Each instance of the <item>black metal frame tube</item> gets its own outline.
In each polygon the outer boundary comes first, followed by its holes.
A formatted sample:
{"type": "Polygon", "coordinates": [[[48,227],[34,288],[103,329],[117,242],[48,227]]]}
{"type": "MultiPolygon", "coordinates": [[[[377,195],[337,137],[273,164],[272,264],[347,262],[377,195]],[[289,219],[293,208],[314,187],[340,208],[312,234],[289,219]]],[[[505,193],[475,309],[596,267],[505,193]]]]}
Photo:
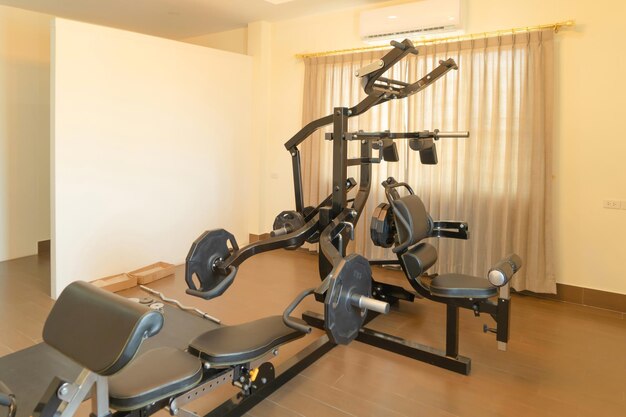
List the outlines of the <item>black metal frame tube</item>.
{"type": "Polygon", "coordinates": [[[446,304],[446,356],[454,357],[458,357],[459,343],[459,309],[456,305],[446,304]]]}
{"type": "Polygon", "coordinates": [[[344,138],[344,133],[347,132],[348,122],[348,109],[339,107],[334,109],[333,116],[333,132],[335,139],[333,141],[333,168],[332,176],[333,180],[332,185],[332,209],[331,213],[332,217],[337,216],[347,205],[347,193],[346,189],[347,173],[347,150],[348,152],[347,142],[344,138]]]}
{"type": "Polygon", "coordinates": [[[275,379],[256,391],[253,391],[250,395],[244,396],[237,394],[208,413],[203,417],[237,417],[243,415],[281,387],[336,346],[335,344],[331,343],[326,335],[324,335],[312,343],[281,365],[276,368],[276,374],[275,379]]]}
{"type": "MultiPolygon", "coordinates": [[[[471,368],[471,359],[460,355],[454,357],[448,356],[443,351],[389,334],[364,327],[360,330],[356,340],[363,343],[423,362],[427,363],[464,375],[469,375],[471,368]]],[[[312,327],[324,329],[324,320],[323,316],[317,313],[306,311],[302,316],[303,320],[312,327]]]]}
{"type": "Polygon", "coordinates": [[[294,185],[295,203],[296,211],[303,213],[304,205],[302,182],[301,162],[300,153],[297,147],[293,147],[290,151],[292,158],[293,179],[294,185]]]}
{"type": "Polygon", "coordinates": [[[272,250],[295,246],[300,246],[311,236],[318,231],[319,227],[318,216],[316,215],[301,228],[285,235],[271,237],[267,239],[252,243],[232,253],[230,257],[215,265],[221,270],[226,271],[232,266],[237,267],[247,259],[257,254],[272,250]]]}

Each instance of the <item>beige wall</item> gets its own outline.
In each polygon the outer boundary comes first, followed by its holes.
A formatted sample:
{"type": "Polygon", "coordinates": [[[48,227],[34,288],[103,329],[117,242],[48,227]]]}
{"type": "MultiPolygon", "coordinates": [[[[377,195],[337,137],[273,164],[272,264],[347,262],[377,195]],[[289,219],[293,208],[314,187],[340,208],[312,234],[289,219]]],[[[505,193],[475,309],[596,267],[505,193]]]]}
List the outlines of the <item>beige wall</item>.
{"type": "MultiPolygon", "coordinates": [[[[622,162],[626,149],[626,142],[618,132],[626,112],[621,102],[626,95],[626,86],[623,77],[626,61],[626,49],[620,44],[626,37],[626,27],[622,20],[626,13],[626,2],[620,0],[591,2],[587,0],[468,0],[467,31],[472,33],[504,28],[553,22],[573,18],[577,20],[577,27],[557,36],[556,139],[555,165],[554,169],[557,272],[559,282],[617,292],[626,293],[626,275],[620,262],[625,246],[620,238],[626,234],[626,211],[602,209],[602,200],[608,198],[626,200],[626,176],[622,162]]],[[[47,238],[46,215],[45,143],[37,143],[45,134],[47,107],[47,26],[49,17],[0,6],[0,158],[0,259],[32,253],[35,241],[47,238]],[[32,160],[45,169],[38,172],[20,170],[32,167],[32,160]],[[19,245],[7,244],[17,238],[19,245]],[[26,138],[15,142],[14,137],[26,138]]],[[[264,36],[263,40],[248,39],[248,28],[194,38],[188,41],[236,52],[245,52],[251,44],[257,51],[271,51],[271,61],[255,59],[262,67],[254,70],[254,74],[270,72],[265,81],[270,88],[263,91],[262,99],[254,99],[255,107],[267,105],[267,132],[262,133],[255,149],[264,156],[259,167],[261,183],[259,220],[253,215],[251,232],[269,231],[275,213],[293,206],[289,155],[281,145],[301,127],[303,63],[294,57],[295,53],[362,46],[358,36],[358,9],[329,14],[274,23],[262,30],[254,30],[251,37],[264,36]]]]}
{"type": "Polygon", "coordinates": [[[232,30],[221,32],[182,39],[181,41],[212,48],[243,54],[247,54],[248,42],[248,28],[241,28],[232,30]]]}
{"type": "Polygon", "coordinates": [[[53,220],[53,296],[74,280],[90,280],[135,269],[157,261],[182,264],[192,242],[205,230],[224,228],[235,235],[240,244],[248,242],[248,208],[258,204],[250,201],[250,188],[256,188],[256,178],[248,171],[252,136],[250,132],[252,57],[119,30],[55,18],[53,53],[53,220]],[[236,83],[224,83],[231,77],[236,83]]]}
{"type": "Polygon", "coordinates": [[[49,105],[49,30],[51,16],[0,6],[0,261],[35,254],[37,250],[37,241],[50,239],[49,105]]]}
{"type": "MultiPolygon", "coordinates": [[[[626,2],[619,0],[601,0],[594,2],[586,0],[467,0],[467,32],[471,33],[576,19],[577,27],[557,35],[556,78],[556,140],[554,168],[557,278],[559,282],[626,294],[626,271],[620,262],[626,248],[622,237],[626,235],[626,211],[602,209],[602,200],[608,198],[626,200],[626,174],[623,161],[626,154],[626,141],[619,132],[620,122],[626,118],[626,108],[622,102],[626,94],[625,70],[626,50],[622,44],[626,37],[626,26],[623,21],[626,11],[626,2]]],[[[358,9],[274,23],[269,48],[271,52],[271,95],[267,101],[270,111],[270,132],[262,144],[264,158],[261,169],[263,191],[260,210],[263,215],[257,232],[270,230],[274,214],[293,206],[290,159],[282,144],[301,127],[303,76],[303,63],[295,57],[296,53],[338,49],[362,46],[358,33],[358,9]]]]}

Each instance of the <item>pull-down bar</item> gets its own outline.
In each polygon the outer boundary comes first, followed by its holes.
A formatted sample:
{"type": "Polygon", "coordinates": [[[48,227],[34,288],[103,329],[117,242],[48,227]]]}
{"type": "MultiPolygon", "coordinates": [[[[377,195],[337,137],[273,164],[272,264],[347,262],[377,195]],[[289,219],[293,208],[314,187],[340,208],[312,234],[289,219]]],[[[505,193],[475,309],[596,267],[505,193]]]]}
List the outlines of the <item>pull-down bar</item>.
{"type": "MultiPolygon", "coordinates": [[[[449,71],[453,69],[458,69],[457,65],[452,58],[440,62],[438,67],[413,84],[382,77],[385,72],[402,59],[409,54],[417,54],[417,50],[409,39],[400,42],[391,42],[394,48],[373,65],[368,66],[357,72],[357,76],[361,77],[361,83],[367,97],[353,107],[346,109],[343,117],[348,118],[360,115],[374,106],[393,99],[403,98],[421,91],[440,78],[449,71]]],[[[301,213],[304,206],[302,187],[302,175],[300,165],[300,157],[297,146],[318,129],[334,122],[336,115],[332,114],[310,122],[306,125],[290,139],[285,144],[286,149],[290,151],[292,158],[293,177],[296,209],[301,213]]],[[[334,215],[338,214],[338,207],[334,207],[334,215]]]]}

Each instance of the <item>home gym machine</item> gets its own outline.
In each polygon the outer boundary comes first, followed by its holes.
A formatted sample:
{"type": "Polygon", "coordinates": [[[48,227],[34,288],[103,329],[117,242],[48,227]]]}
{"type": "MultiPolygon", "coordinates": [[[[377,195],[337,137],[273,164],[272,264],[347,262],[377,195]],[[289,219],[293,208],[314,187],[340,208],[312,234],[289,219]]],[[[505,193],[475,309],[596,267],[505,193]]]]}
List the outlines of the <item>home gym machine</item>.
{"type": "Polygon", "coordinates": [[[499,349],[505,349],[509,334],[509,281],[521,266],[521,259],[512,253],[490,269],[488,279],[458,274],[426,275],[426,271],[437,261],[437,253],[433,246],[420,240],[431,237],[468,238],[468,224],[461,222],[433,222],[420,200],[408,185],[391,178],[385,183],[388,207],[379,206],[372,223],[372,236],[374,243],[384,247],[394,246],[398,260],[369,260],[358,254],[346,255],[348,240],[354,238],[355,227],[364,209],[371,188],[372,164],[382,161],[398,162],[396,140],[408,140],[411,149],[419,152],[421,163],[437,164],[436,141],[442,138],[468,138],[468,132],[348,132],[348,119],[364,113],[374,106],[396,99],[402,99],[421,91],[458,66],[452,58],[443,61],[427,75],[412,84],[383,77],[384,73],[409,54],[417,54],[417,50],[409,40],[391,43],[394,48],[380,59],[357,71],[366,97],[353,108],[337,107],[332,114],[310,122],[284,144],[292,158],[296,210],[283,211],[276,217],[270,237],[239,249],[232,235],[223,230],[206,232],[195,242],[187,260],[186,280],[189,287],[188,294],[208,299],[221,295],[233,282],[239,265],[250,256],[270,250],[298,248],[306,242],[319,244],[319,270],[322,286],[308,292],[325,305],[324,316],[307,311],[302,317],[308,325],[325,329],[331,341],[338,344],[347,344],[354,339],[463,374],[470,373],[470,360],[458,354],[459,308],[471,309],[476,316],[485,313],[495,318],[496,329],[485,326],[484,330],[496,333],[499,349]],[[443,351],[361,327],[379,313],[371,308],[369,314],[338,316],[326,307],[333,303],[330,291],[346,277],[368,277],[359,292],[394,305],[400,301],[414,301],[416,294],[403,288],[373,280],[371,265],[400,264],[412,287],[423,297],[445,304],[447,313],[446,350],[443,351]],[[332,178],[332,193],[316,207],[304,206],[299,145],[317,130],[328,125],[334,126],[324,137],[332,143],[333,155],[332,178]],[[358,183],[346,174],[349,166],[360,167],[359,185],[354,198],[348,198],[348,194],[358,183]],[[348,156],[348,141],[359,141],[361,154],[356,159],[348,156]],[[400,198],[399,186],[409,191],[409,195],[400,198]],[[498,303],[489,300],[498,294],[498,303]]]}
{"type": "MultiPolygon", "coordinates": [[[[483,313],[490,315],[496,322],[495,329],[484,325],[483,331],[496,333],[499,350],[506,350],[509,334],[510,290],[509,281],[522,265],[520,257],[514,254],[508,255],[491,268],[486,279],[460,274],[427,275],[426,271],[435,264],[437,257],[435,247],[421,240],[428,238],[445,238],[468,239],[468,223],[453,221],[433,221],[421,201],[408,184],[390,178],[383,183],[388,202],[377,206],[371,221],[370,232],[375,245],[386,248],[394,246],[393,251],[397,256],[397,260],[370,260],[369,265],[400,265],[410,284],[420,296],[446,305],[446,346],[444,351],[366,328],[360,330],[356,340],[467,375],[471,368],[471,360],[458,354],[459,332],[459,308],[471,309],[476,317],[483,313]],[[400,197],[399,189],[408,190],[408,195],[400,197]],[[497,295],[497,302],[490,300],[497,295]]],[[[311,122],[285,144],[292,157],[296,211],[305,216],[299,151],[297,147],[317,129],[332,123],[332,132],[324,135],[333,145],[332,207],[320,210],[320,227],[337,220],[341,222],[349,221],[350,225],[346,230],[352,234],[370,191],[372,164],[385,160],[391,162],[399,161],[395,140],[408,140],[410,149],[419,152],[421,163],[433,165],[438,163],[435,142],[441,138],[468,138],[469,132],[375,132],[348,132],[348,118],[361,114],[372,106],[394,99],[404,98],[427,87],[457,65],[452,59],[441,61],[439,67],[416,83],[409,84],[380,77],[396,60],[390,54],[358,71],[357,75],[368,97],[353,108],[335,108],[333,114],[311,122]],[[349,205],[347,184],[353,184],[353,179],[346,180],[348,166],[360,166],[360,186],[353,203],[349,205]],[[361,143],[360,158],[347,158],[348,141],[357,141],[361,143]],[[358,214],[346,219],[351,210],[356,210],[358,214]],[[372,149],[378,149],[378,157],[372,157],[372,149]]],[[[372,277],[373,297],[395,304],[400,301],[414,301],[415,295],[399,287],[375,281],[372,277]]],[[[322,278],[328,275],[331,263],[321,242],[319,269],[322,278]]],[[[315,313],[307,312],[302,316],[307,323],[321,329],[324,325],[323,317],[315,313]]],[[[396,54],[417,53],[410,42],[405,41],[401,44],[394,44],[396,54]]],[[[347,240],[344,234],[334,245],[345,254],[347,240]]],[[[368,320],[377,315],[373,312],[368,320]]]]}
{"type": "Polygon", "coordinates": [[[72,417],[81,403],[90,397],[93,417],[147,417],[162,409],[177,417],[198,417],[188,403],[225,385],[237,386],[239,393],[204,416],[241,416],[339,343],[344,345],[356,340],[465,374],[470,373],[469,360],[458,355],[458,308],[469,308],[476,314],[484,312],[496,318],[498,342],[508,341],[508,283],[522,262],[513,254],[492,268],[487,280],[455,274],[428,276],[424,272],[437,261],[434,248],[421,240],[430,237],[467,238],[467,224],[458,222],[433,222],[409,186],[390,178],[385,184],[388,205],[378,207],[372,226],[372,237],[377,245],[393,248],[398,260],[370,261],[358,254],[346,255],[347,246],[366,204],[371,185],[372,163],[398,160],[395,139],[408,139],[411,149],[419,151],[422,163],[436,163],[435,141],[444,137],[468,137],[468,132],[348,133],[348,119],[386,101],[403,98],[423,90],[457,66],[452,59],[442,61],[431,73],[412,83],[385,78],[381,75],[407,55],[418,53],[410,41],[394,42],[388,54],[357,72],[367,97],[353,108],[335,108],[332,114],[308,124],[285,144],[292,155],[296,210],[282,212],[276,217],[270,238],[239,248],[233,235],[222,229],[205,232],[193,243],[186,259],[185,278],[188,294],[208,300],[222,295],[234,281],[239,265],[253,255],[276,249],[295,249],[306,243],[319,242],[319,270],[322,283],[299,294],[280,316],[273,316],[234,326],[223,326],[211,321],[209,316],[176,303],[180,309],[146,300],[134,302],[81,282],[71,283],[58,298],[44,326],[43,343],[0,359],[0,377],[9,385],[0,384],[0,407],[7,408],[9,417],[72,417]],[[379,314],[388,312],[391,304],[414,300],[416,294],[403,288],[373,280],[371,265],[400,264],[413,288],[422,296],[447,305],[448,317],[446,352],[442,352],[363,327],[379,314]],[[332,124],[334,130],[325,137],[333,143],[333,192],[316,207],[304,207],[298,145],[319,128],[332,124]],[[323,328],[327,332],[277,368],[269,360],[277,354],[279,347],[309,334],[312,326],[323,328]],[[306,312],[300,321],[290,315],[307,295],[324,304],[324,315],[306,312]],[[360,141],[360,157],[350,159],[347,154],[349,140],[360,141]],[[348,166],[360,166],[359,183],[347,176],[348,166]],[[500,290],[497,303],[489,301],[500,290]],[[400,196],[400,188],[407,189],[408,195],[400,196]],[[348,193],[356,189],[355,198],[348,198],[348,193]]]}

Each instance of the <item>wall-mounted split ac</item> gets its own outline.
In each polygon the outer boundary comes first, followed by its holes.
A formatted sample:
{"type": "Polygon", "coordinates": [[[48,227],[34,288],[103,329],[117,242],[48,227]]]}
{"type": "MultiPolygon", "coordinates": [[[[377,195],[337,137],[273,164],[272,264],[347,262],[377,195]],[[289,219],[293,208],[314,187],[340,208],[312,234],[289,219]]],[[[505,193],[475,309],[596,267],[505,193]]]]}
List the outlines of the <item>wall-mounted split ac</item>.
{"type": "Polygon", "coordinates": [[[407,38],[414,39],[425,39],[444,35],[451,36],[463,33],[462,0],[423,0],[414,2],[364,11],[360,15],[360,36],[366,43],[380,43],[407,38]]]}

